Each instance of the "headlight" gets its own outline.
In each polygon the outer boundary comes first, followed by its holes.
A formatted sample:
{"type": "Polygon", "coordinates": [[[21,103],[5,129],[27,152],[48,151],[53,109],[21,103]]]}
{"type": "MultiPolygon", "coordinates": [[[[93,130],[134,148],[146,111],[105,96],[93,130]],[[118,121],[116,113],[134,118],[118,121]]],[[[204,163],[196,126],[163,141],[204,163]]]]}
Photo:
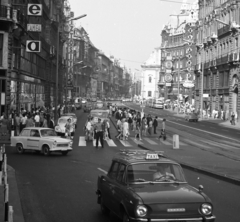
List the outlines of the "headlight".
{"type": "Polygon", "coordinates": [[[203,205],[202,203],[201,210],[202,214],[206,216],[210,215],[211,213],[212,215],[212,206],[210,204],[206,203],[204,203],[203,205]]]}
{"type": "Polygon", "coordinates": [[[56,126],[55,129],[55,131],[61,131],[61,128],[58,126],[56,126]]]}
{"type": "Polygon", "coordinates": [[[146,216],[147,212],[147,208],[143,205],[138,205],[136,209],[136,212],[137,216],[142,217],[146,216]]]}
{"type": "Polygon", "coordinates": [[[52,147],[56,147],[57,145],[57,141],[54,141],[52,145],[52,147]]]}
{"type": "Polygon", "coordinates": [[[71,140],[69,143],[69,147],[72,147],[73,142],[71,140]]]}

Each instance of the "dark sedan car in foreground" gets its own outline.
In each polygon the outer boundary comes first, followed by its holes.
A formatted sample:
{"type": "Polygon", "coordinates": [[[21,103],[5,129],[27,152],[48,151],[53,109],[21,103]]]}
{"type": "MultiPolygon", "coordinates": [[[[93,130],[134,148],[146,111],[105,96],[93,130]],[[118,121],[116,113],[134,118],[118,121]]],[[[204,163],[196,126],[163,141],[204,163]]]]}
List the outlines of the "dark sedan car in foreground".
{"type": "Polygon", "coordinates": [[[164,157],[162,152],[137,150],[122,150],[113,158],[111,166],[107,174],[99,176],[96,194],[98,204],[100,204],[102,213],[107,214],[111,211],[121,218],[123,222],[132,221],[158,222],[162,221],[175,222],[173,221],[184,222],[194,221],[201,222],[212,222],[216,220],[213,214],[213,206],[211,201],[206,194],[203,193],[203,187],[200,185],[198,189],[191,186],[186,182],[181,166],[176,162],[164,157]]]}

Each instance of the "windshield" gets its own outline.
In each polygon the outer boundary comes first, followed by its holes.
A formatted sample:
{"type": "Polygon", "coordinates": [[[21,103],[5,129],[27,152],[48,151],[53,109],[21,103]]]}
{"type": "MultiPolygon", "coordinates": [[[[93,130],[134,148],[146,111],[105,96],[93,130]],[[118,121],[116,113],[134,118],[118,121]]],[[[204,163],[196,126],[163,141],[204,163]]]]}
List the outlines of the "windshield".
{"type": "Polygon", "coordinates": [[[68,119],[69,118],[62,118],[58,120],[58,124],[66,124],[68,119]]]}
{"type": "Polygon", "coordinates": [[[128,183],[145,182],[150,182],[148,181],[155,182],[186,182],[181,168],[179,165],[170,163],[142,163],[138,164],[134,164],[129,166],[128,165],[127,176],[128,183]]]}
{"type": "Polygon", "coordinates": [[[52,129],[42,129],[44,130],[40,130],[41,134],[42,137],[57,136],[56,132],[52,129]]]}
{"type": "Polygon", "coordinates": [[[108,113],[106,112],[93,112],[92,111],[91,116],[95,117],[104,118],[108,118],[108,113]]]}

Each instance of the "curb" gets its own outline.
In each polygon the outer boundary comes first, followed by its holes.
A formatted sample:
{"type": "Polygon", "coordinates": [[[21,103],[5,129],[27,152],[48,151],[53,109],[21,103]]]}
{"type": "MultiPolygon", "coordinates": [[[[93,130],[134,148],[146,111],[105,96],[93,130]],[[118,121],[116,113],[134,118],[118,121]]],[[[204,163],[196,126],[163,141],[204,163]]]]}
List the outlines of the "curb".
{"type": "MultiPolygon", "coordinates": [[[[228,182],[239,186],[240,184],[240,180],[236,179],[237,178],[228,177],[224,175],[215,173],[216,172],[209,171],[200,167],[196,167],[179,161],[172,158],[166,155],[164,155],[165,157],[173,160],[183,166],[183,168],[185,168],[194,171],[199,172],[206,175],[213,177],[217,179],[222,180],[226,182],[228,182]]],[[[138,147],[145,150],[152,150],[142,145],[138,144],[138,147]]]]}

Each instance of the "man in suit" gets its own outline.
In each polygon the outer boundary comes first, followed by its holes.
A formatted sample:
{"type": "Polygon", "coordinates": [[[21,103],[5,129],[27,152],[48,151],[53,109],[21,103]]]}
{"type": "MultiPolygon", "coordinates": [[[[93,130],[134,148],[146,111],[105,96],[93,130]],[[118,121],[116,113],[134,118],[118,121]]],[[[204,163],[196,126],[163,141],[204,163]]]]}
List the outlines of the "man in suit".
{"type": "Polygon", "coordinates": [[[156,132],[157,125],[158,127],[158,123],[157,118],[159,117],[156,116],[153,122],[154,132],[154,134],[158,134],[156,132]]]}

